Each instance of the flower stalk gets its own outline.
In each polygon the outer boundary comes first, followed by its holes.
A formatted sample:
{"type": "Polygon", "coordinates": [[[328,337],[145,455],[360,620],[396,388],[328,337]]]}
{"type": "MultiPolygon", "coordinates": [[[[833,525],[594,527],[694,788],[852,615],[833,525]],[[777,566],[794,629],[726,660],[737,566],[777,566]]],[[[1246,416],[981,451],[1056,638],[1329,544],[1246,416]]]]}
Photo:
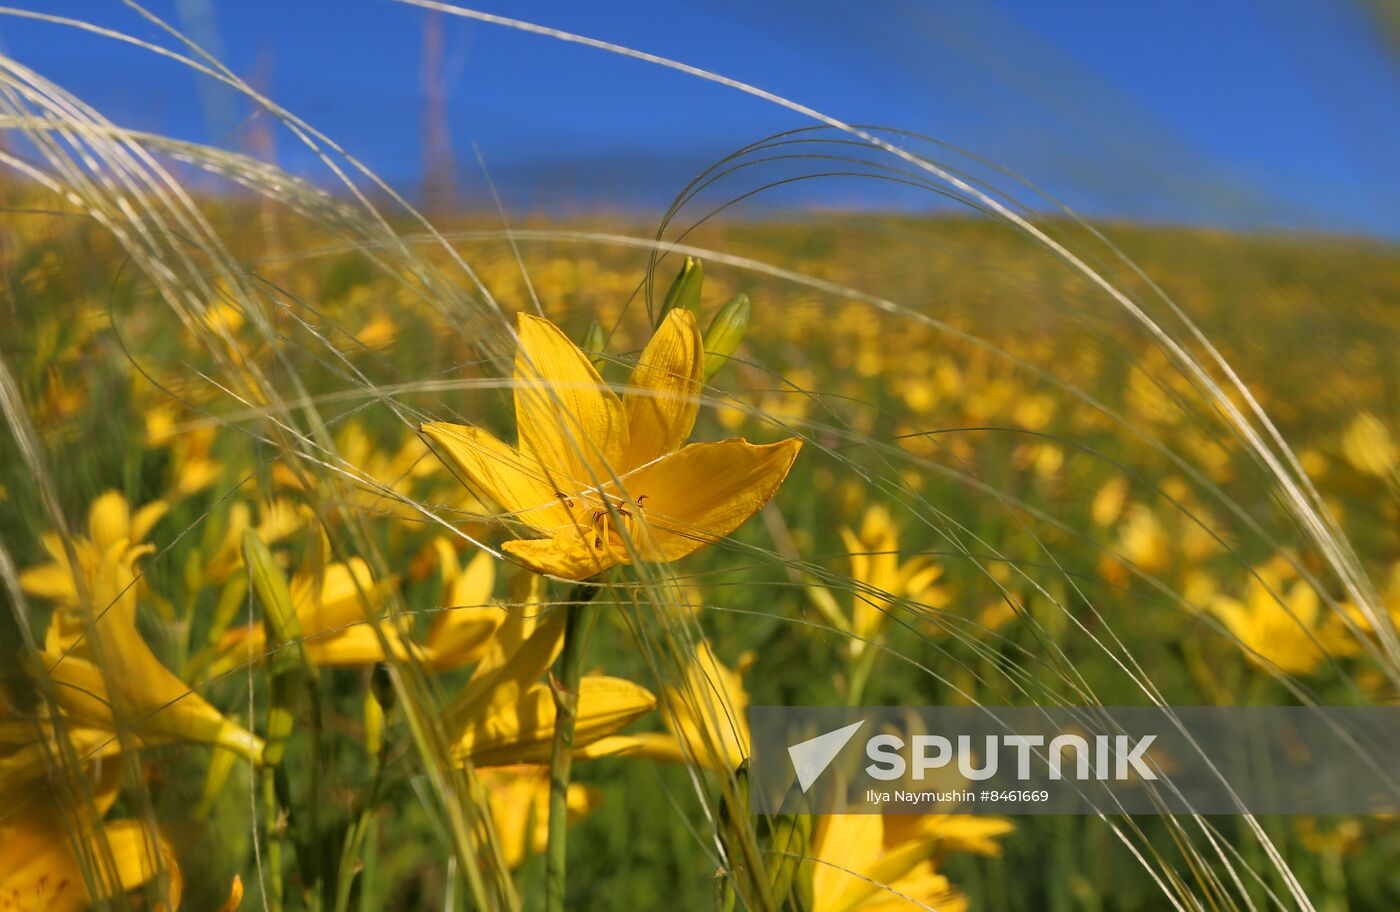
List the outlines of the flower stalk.
{"type": "Polygon", "coordinates": [[[599,587],[585,583],[574,585],[568,601],[562,650],[552,682],[556,715],[551,754],[549,814],[546,853],[545,912],[563,912],[566,880],[568,809],[567,802],[573,756],[574,733],[578,715],[579,692],[586,641],[597,614],[589,610],[589,604],[596,595],[599,587]]]}

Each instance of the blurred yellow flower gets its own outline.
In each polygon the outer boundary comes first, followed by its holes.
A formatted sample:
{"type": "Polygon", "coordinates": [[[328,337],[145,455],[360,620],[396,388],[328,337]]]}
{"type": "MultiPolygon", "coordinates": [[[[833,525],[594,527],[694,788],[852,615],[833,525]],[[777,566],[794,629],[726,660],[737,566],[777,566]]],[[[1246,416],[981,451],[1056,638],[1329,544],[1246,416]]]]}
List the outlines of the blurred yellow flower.
{"type": "Polygon", "coordinates": [[[197,567],[193,583],[200,585],[216,585],[224,582],[244,564],[242,543],[245,530],[252,527],[263,542],[270,544],[280,541],[295,532],[305,520],[302,512],[288,500],[280,498],[259,504],[259,522],[251,527],[251,507],[243,501],[236,501],[229,508],[224,532],[217,547],[197,567]]]}
{"type": "Polygon", "coordinates": [[[812,877],[813,912],[848,912],[893,909],[935,908],[941,911],[968,909],[967,900],[935,866],[949,852],[969,852],[986,855],[999,855],[1000,847],[994,840],[1014,829],[1010,822],[1000,818],[979,818],[960,815],[900,816],[866,815],[827,815],[818,819],[812,845],[813,864],[812,877]]]}
{"type": "Polygon", "coordinates": [[[1091,514],[1094,523],[1103,527],[1111,526],[1118,518],[1122,511],[1128,491],[1128,479],[1122,475],[1113,475],[1099,490],[1092,501],[1091,514]]]}
{"type": "MultiPolygon", "coordinates": [[[[548,825],[549,771],[547,765],[498,767],[486,769],[481,772],[493,823],[508,867],[517,869],[531,855],[543,852],[547,844],[548,825]]],[[[581,820],[593,811],[601,802],[602,794],[598,789],[572,782],[567,790],[567,815],[571,823],[581,820]]]]}
{"type": "Polygon", "coordinates": [[[1342,439],[1343,453],[1352,466],[1361,472],[1383,478],[1393,477],[1400,466],[1400,450],[1385,424],[1371,412],[1363,412],[1352,421],[1342,439]]]}
{"type": "Polygon", "coordinates": [[[135,627],[139,589],[135,562],[154,548],[133,545],[130,536],[142,538],[165,508],[153,503],[132,515],[123,497],[108,493],[93,503],[89,519],[89,537],[73,541],[78,566],[70,566],[56,538],[46,535],[46,545],[56,560],[21,574],[21,584],[27,592],[55,601],[55,609],[47,631],[44,650],[32,658],[30,672],[50,680],[61,712],[79,728],[92,728],[114,734],[127,728],[148,744],[182,740],[221,745],[256,763],[261,753],[261,739],[229,721],[162,664],[135,627]]]}
{"type": "Polygon", "coordinates": [[[585,579],[635,556],[648,561],[674,561],[733,532],[773,495],[786,476],[802,444],[796,438],[769,445],[753,445],[742,439],[685,445],[698,411],[705,352],[691,312],[676,308],[669,313],[641,355],[622,399],[605,386],[587,356],[550,321],[524,314],[519,317],[519,344],[515,364],[515,404],[519,447],[513,449],[479,428],[443,423],[427,423],[422,430],[441,447],[475,487],[545,538],[507,541],[504,548],[536,572],[572,579],[585,579]]]}
{"type": "Polygon", "coordinates": [[[808,590],[814,601],[835,627],[851,635],[849,649],[852,655],[860,655],[865,649],[868,641],[877,638],[890,619],[890,612],[897,601],[906,600],[918,608],[943,609],[949,602],[949,593],[937,584],[944,569],[929,556],[923,554],[901,563],[899,553],[899,528],[884,505],[874,505],[866,510],[858,531],[843,527],[841,534],[851,560],[851,575],[854,582],[852,611],[848,618],[827,589],[811,585],[808,590]]]}
{"type": "Polygon", "coordinates": [[[606,738],[581,751],[582,756],[640,756],[677,763],[693,763],[706,768],[725,771],[735,769],[748,757],[750,738],[746,714],[749,698],[741,679],[753,662],[753,653],[742,655],[736,669],[730,669],[717,660],[707,640],[697,645],[680,684],[664,688],[663,717],[670,732],[618,735],[606,738]]]}
{"type": "Polygon", "coordinates": [[[1165,528],[1155,512],[1144,504],[1133,504],[1128,508],[1125,520],[1119,531],[1119,553],[1145,573],[1154,574],[1166,569],[1170,555],[1170,548],[1165,528]]]}
{"type": "Polygon", "coordinates": [[[1335,616],[1325,615],[1317,592],[1305,580],[1297,579],[1285,563],[1277,560],[1254,571],[1242,600],[1218,593],[1208,601],[1208,608],[1244,646],[1251,661],[1266,667],[1271,665],[1288,674],[1307,675],[1326,659],[1353,655],[1359,645],[1335,616]]]}
{"type": "MultiPolygon", "coordinates": [[[[514,605],[462,690],[446,711],[446,724],[455,737],[454,757],[482,766],[548,763],[557,713],[551,685],[540,681],[562,649],[565,611],[553,611],[541,617],[536,604],[514,605]]],[[[619,730],[656,706],[655,695],[631,681],[589,673],[580,679],[577,721],[573,743],[579,751],[619,730]]]]}
{"type": "Polygon", "coordinates": [[[79,583],[97,572],[105,557],[115,544],[122,543],[124,552],[139,550],[147,535],[168,510],[170,506],[163,500],[152,501],[133,513],[127,499],[117,491],[108,491],[94,500],[88,512],[88,537],[74,537],[72,545],[78,564],[77,569],[72,566],[62,541],[56,534],[48,533],[41,536],[42,543],[51,558],[50,562],[24,571],[21,575],[21,584],[27,593],[52,600],[65,608],[77,607],[80,600],[79,583]]]}
{"type": "MultiPolygon", "coordinates": [[[[1380,591],[1381,608],[1389,617],[1391,622],[1400,630],[1400,561],[1396,561],[1390,568],[1386,587],[1380,591]]],[[[1362,610],[1350,601],[1342,602],[1342,609],[1361,631],[1371,634],[1375,633],[1374,625],[1362,610]]]]}
{"type": "Polygon", "coordinates": [[[175,490],[181,495],[188,496],[206,488],[218,479],[223,467],[221,463],[211,458],[210,454],[218,429],[214,425],[176,430],[176,409],[168,404],[161,404],[148,410],[145,417],[147,440],[151,446],[168,448],[171,456],[175,490]]]}
{"type": "MultiPolygon", "coordinates": [[[[388,583],[377,585],[367,564],[361,558],[327,564],[319,574],[305,568],[289,582],[292,604],[307,653],[315,664],[333,667],[368,666],[386,660],[383,642],[387,642],[394,657],[402,659],[412,656],[438,670],[457,668],[482,657],[492,636],[505,617],[505,609],[489,603],[495,580],[495,561],[488,552],[478,552],[464,570],[458,568],[455,555],[445,540],[440,540],[445,584],[444,603],[423,645],[414,643],[409,632],[385,621],[377,633],[366,615],[366,607],[378,604],[388,583]]],[[[238,664],[260,662],[267,656],[266,626],[260,622],[228,631],[220,643],[221,659],[210,672],[215,676],[238,664]]]]}
{"type": "MultiPolygon", "coordinates": [[[[79,827],[66,819],[53,803],[30,801],[0,815],[0,909],[17,912],[80,912],[94,907],[97,901],[129,892],[153,880],[163,869],[169,889],[161,909],[178,909],[183,883],[172,850],[164,837],[155,837],[139,820],[120,820],[79,827]],[[84,874],[85,867],[97,883],[99,894],[93,897],[84,874]],[[99,860],[109,856],[113,865],[109,871],[99,860]],[[75,853],[75,839],[83,857],[90,860],[85,864],[75,853]]],[[[116,796],[114,790],[100,800],[100,811],[104,813],[116,796]]]]}

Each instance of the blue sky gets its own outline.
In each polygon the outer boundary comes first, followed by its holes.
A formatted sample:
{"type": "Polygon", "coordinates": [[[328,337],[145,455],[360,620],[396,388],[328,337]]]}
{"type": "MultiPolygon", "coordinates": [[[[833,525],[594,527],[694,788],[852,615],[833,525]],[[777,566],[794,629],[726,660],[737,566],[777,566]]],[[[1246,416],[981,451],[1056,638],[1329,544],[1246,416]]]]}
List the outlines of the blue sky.
{"type": "MultiPolygon", "coordinates": [[[[1136,0],[1132,3],[941,0],[710,0],[664,4],[612,1],[483,2],[478,7],[635,47],[742,79],[840,118],[927,133],[1009,167],[1081,211],[1102,217],[1400,237],[1400,58],[1364,7],[1318,0],[1136,0]]],[[[443,31],[449,119],[462,198],[486,199],[476,147],[512,213],[571,208],[661,209],[698,171],[739,146],[807,123],[796,115],[724,88],[582,47],[448,17],[443,31]]],[[[422,184],[424,11],[387,0],[161,0],[150,9],[180,26],[410,194],[422,184]]],[[[237,148],[248,144],[248,106],[155,56],[71,29],[0,16],[0,47],[124,125],[237,148]]],[[[931,204],[929,195],[860,179],[811,181],[758,199],[771,206],[917,209],[931,204]]],[[[118,2],[21,0],[22,7],[82,18],[153,40],[170,41],[118,2]]],[[[282,165],[314,177],[325,177],[285,134],[277,142],[282,165]]],[[[732,196],[754,186],[741,181],[726,185],[732,196]]]]}

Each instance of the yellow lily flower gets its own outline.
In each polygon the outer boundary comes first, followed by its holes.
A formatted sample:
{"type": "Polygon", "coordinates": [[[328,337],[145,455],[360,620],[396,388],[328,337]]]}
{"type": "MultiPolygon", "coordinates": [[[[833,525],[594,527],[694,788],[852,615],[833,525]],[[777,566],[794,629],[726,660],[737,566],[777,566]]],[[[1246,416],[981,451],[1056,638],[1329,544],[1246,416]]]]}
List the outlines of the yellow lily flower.
{"type": "Polygon", "coordinates": [[[866,644],[863,640],[875,637],[888,622],[893,602],[899,599],[936,609],[945,607],[949,601],[947,591],[936,585],[944,569],[929,556],[918,556],[902,563],[899,559],[899,528],[883,505],[874,505],[866,511],[858,534],[849,528],[841,530],[851,560],[853,577],[861,586],[856,590],[852,613],[852,632],[859,638],[851,641],[852,652],[858,655],[866,644]]]}
{"type": "Polygon", "coordinates": [[[684,445],[697,416],[704,366],[703,341],[689,310],[672,309],[644,350],[622,399],[606,387],[586,355],[550,321],[524,314],[519,317],[515,404],[519,447],[512,448],[479,428],[437,422],[424,425],[423,432],[441,447],[473,486],[544,538],[507,541],[503,548],[535,572],[571,579],[586,579],[635,556],[648,561],[674,561],[726,536],[756,512],[781,486],[801,446],[797,438],[759,446],[740,439],[684,445]]]}
{"type": "MultiPolygon", "coordinates": [[[[1380,594],[1380,606],[1389,616],[1392,623],[1400,630],[1400,560],[1391,565],[1386,587],[1380,594]]],[[[1376,632],[1369,618],[1354,603],[1347,601],[1342,604],[1342,609],[1361,631],[1368,634],[1375,634],[1376,632]]]]}
{"type": "Polygon", "coordinates": [[[35,785],[52,782],[56,774],[68,771],[56,768],[67,749],[82,763],[93,765],[98,761],[119,754],[121,746],[110,730],[81,726],[72,719],[65,719],[64,731],[66,743],[60,741],[56,730],[49,720],[33,711],[40,697],[37,690],[23,696],[21,686],[13,688],[0,687],[0,808],[18,807],[22,801],[32,798],[35,785]],[[27,709],[22,709],[14,701],[25,699],[27,709]]]}
{"type": "Polygon", "coordinates": [[[116,543],[122,542],[131,550],[139,550],[150,531],[169,509],[169,505],[163,500],[152,501],[133,513],[127,499],[117,491],[108,491],[94,500],[89,509],[87,537],[74,537],[73,550],[78,562],[78,568],[71,567],[68,554],[58,536],[50,533],[41,536],[42,543],[51,558],[50,562],[24,571],[20,578],[22,587],[29,594],[54,601],[63,608],[75,608],[80,602],[78,579],[92,576],[103,562],[103,558],[116,543]]]}
{"type": "MultiPolygon", "coordinates": [[[[523,864],[529,855],[542,853],[546,849],[548,828],[549,770],[547,766],[511,766],[486,769],[481,772],[481,780],[486,789],[489,808],[506,864],[513,869],[523,864]]],[[[567,817],[572,824],[589,815],[601,803],[602,795],[599,789],[571,782],[567,794],[567,817]]]]}
{"type": "Polygon", "coordinates": [[[1355,654],[1358,643],[1336,617],[1324,615],[1318,593],[1305,580],[1293,579],[1294,572],[1281,560],[1256,569],[1249,582],[1243,600],[1220,594],[1213,595],[1206,606],[1247,649],[1250,661],[1265,667],[1274,666],[1285,673],[1296,675],[1308,674],[1329,657],[1340,657],[1355,654]]]}
{"type": "Polygon", "coordinates": [[[1385,424],[1371,412],[1362,412],[1352,421],[1342,439],[1343,453],[1352,466],[1361,472],[1382,478],[1396,477],[1400,469],[1400,445],[1396,444],[1385,424]]]}
{"type": "Polygon", "coordinates": [[[692,762],[709,769],[726,771],[736,769],[749,755],[750,735],[746,714],[749,698],[741,678],[752,664],[754,656],[750,652],[741,657],[736,671],[718,662],[707,640],[696,646],[694,658],[687,666],[683,684],[664,689],[665,720],[669,733],[642,733],[609,737],[585,748],[579,753],[585,757],[626,755],[679,763],[692,762]]]}
{"type": "Polygon", "coordinates": [[[164,403],[147,410],[145,418],[147,440],[152,447],[167,447],[170,453],[176,493],[187,496],[199,492],[214,483],[222,473],[223,465],[210,455],[219,428],[214,425],[176,431],[176,406],[164,403]]]}
{"type": "Polygon", "coordinates": [[[123,895],[150,882],[163,870],[166,875],[168,894],[158,908],[172,910],[179,907],[183,881],[173,851],[165,839],[150,832],[143,823],[134,820],[100,821],[116,798],[115,777],[108,776],[111,781],[94,796],[98,821],[84,825],[68,820],[46,792],[7,804],[0,820],[0,910],[19,912],[81,912],[94,906],[94,900],[123,895]],[[92,896],[85,876],[83,858],[88,859],[86,869],[98,887],[99,896],[92,896]],[[104,868],[102,858],[111,858],[112,868],[104,868]]]}
{"type": "Polygon", "coordinates": [[[818,818],[812,840],[812,876],[813,912],[838,912],[930,908],[941,910],[966,910],[967,899],[936,868],[949,852],[963,851],[986,855],[999,855],[1000,847],[993,839],[1012,831],[1013,825],[1005,819],[961,815],[891,816],[871,815],[829,815],[818,818]]]}
{"type": "MultiPolygon", "coordinates": [[[[363,599],[378,600],[384,585],[376,584],[368,565],[359,557],[326,565],[319,576],[305,568],[290,581],[289,590],[305,649],[315,664],[333,667],[352,667],[375,664],[386,659],[381,639],[366,617],[363,599]]],[[[492,634],[504,619],[504,609],[488,604],[495,581],[494,559],[488,552],[479,552],[463,571],[458,569],[454,552],[443,540],[444,575],[448,580],[443,608],[423,646],[413,642],[409,632],[387,622],[380,627],[391,651],[400,659],[413,654],[432,668],[443,670],[459,667],[481,657],[492,634]]],[[[266,627],[260,622],[227,631],[220,644],[221,659],[211,668],[211,674],[218,675],[241,663],[261,662],[267,655],[266,627]]]]}
{"type": "Polygon", "coordinates": [[[459,568],[455,551],[447,538],[437,537],[433,544],[439,555],[445,586],[440,612],[434,621],[427,639],[428,662],[438,668],[453,668],[482,659],[493,637],[506,618],[506,609],[490,603],[496,576],[496,560],[489,552],[479,551],[463,568],[459,568]]]}
{"type": "MultiPolygon", "coordinates": [[[[368,515],[384,515],[400,519],[417,520],[421,515],[400,499],[413,499],[418,481],[441,471],[441,462],[431,457],[431,451],[421,437],[415,434],[408,435],[397,451],[387,451],[376,443],[361,423],[350,423],[336,435],[336,446],[342,460],[356,469],[344,494],[344,506],[368,515]]],[[[272,465],[272,476],[277,485],[301,492],[309,482],[314,488],[318,483],[315,478],[297,474],[286,462],[278,461],[272,465]]],[[[341,517],[343,509],[338,501],[331,512],[332,519],[341,517]]]]}
{"type": "Polygon", "coordinates": [[[991,857],[1000,856],[1002,849],[997,839],[1014,831],[1015,826],[1008,818],[958,814],[927,814],[923,815],[891,815],[885,818],[883,827],[885,843],[891,847],[921,839],[932,839],[935,843],[936,859],[941,859],[952,853],[967,853],[991,857]]]}
{"type": "Polygon", "coordinates": [[[1156,513],[1144,504],[1133,504],[1128,507],[1119,535],[1118,554],[1147,574],[1161,573],[1168,565],[1171,553],[1171,544],[1164,526],[1156,513]]]}
{"type": "MultiPolygon", "coordinates": [[[[244,531],[252,525],[251,507],[245,502],[237,500],[229,508],[225,532],[219,544],[199,569],[199,584],[204,585],[217,585],[224,582],[244,564],[242,545],[244,531]]],[[[255,528],[261,541],[270,545],[294,533],[303,524],[304,516],[291,501],[281,498],[263,502],[259,508],[259,520],[255,528]]]]}
{"type": "Polygon", "coordinates": [[[877,638],[888,622],[894,602],[903,599],[921,607],[940,610],[950,602],[947,590],[937,584],[944,569],[929,556],[918,556],[901,563],[899,553],[899,528],[884,505],[874,505],[866,510],[859,531],[843,528],[841,533],[851,561],[851,576],[856,583],[851,614],[846,616],[828,589],[818,586],[809,586],[809,594],[819,609],[836,628],[852,635],[848,648],[854,657],[864,652],[868,641],[877,638]]]}
{"type": "MultiPolygon", "coordinates": [[[[550,759],[556,711],[550,685],[540,681],[563,647],[564,611],[555,611],[542,617],[537,612],[514,610],[506,619],[460,694],[446,712],[448,728],[457,732],[454,756],[480,766],[545,763],[550,759]]],[[[656,706],[655,695],[631,681],[589,673],[580,680],[578,714],[574,738],[575,749],[583,749],[616,732],[656,706]]],[[[603,755],[580,750],[579,757],[603,755]]]]}
{"type": "Polygon", "coordinates": [[[47,631],[44,650],[30,660],[30,673],[42,674],[51,682],[59,709],[75,728],[101,731],[114,741],[119,720],[146,744],[184,740],[219,745],[256,762],[261,752],[261,739],[226,719],[160,662],[136,629],[138,590],[135,562],[153,549],[149,546],[133,547],[127,535],[144,535],[164,508],[149,506],[132,516],[119,494],[100,497],[90,513],[89,538],[76,541],[77,567],[59,561],[21,574],[21,585],[32,594],[55,600],[56,606],[47,631]],[[93,632],[101,643],[103,667],[98,667],[93,632]]]}

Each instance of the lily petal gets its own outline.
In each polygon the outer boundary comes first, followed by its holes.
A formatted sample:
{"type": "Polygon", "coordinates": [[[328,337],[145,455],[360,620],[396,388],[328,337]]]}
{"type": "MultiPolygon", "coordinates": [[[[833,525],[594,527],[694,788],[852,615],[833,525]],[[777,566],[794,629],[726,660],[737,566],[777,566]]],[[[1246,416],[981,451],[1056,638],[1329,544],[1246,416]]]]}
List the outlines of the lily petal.
{"type": "Polygon", "coordinates": [[[536,622],[512,615],[503,625],[496,648],[480,662],[465,686],[454,699],[446,714],[450,725],[467,720],[478,720],[490,714],[495,708],[515,700],[542,676],[554,661],[562,648],[565,616],[563,611],[555,611],[536,622]],[[527,626],[532,626],[527,636],[520,640],[519,633],[527,626]]]}
{"type": "Polygon", "coordinates": [[[696,420],[704,368],[703,340],[691,311],[684,309],[672,309],[648,343],[631,375],[623,400],[627,415],[629,442],[624,469],[629,470],[642,466],[679,449],[689,436],[696,420]]]}
{"type": "Polygon", "coordinates": [[[596,759],[606,757],[644,757],[648,759],[677,763],[687,763],[688,754],[683,744],[671,734],[658,732],[644,732],[636,734],[612,735],[602,738],[576,750],[573,758],[577,760],[596,759]]]}
{"type": "Polygon", "coordinates": [[[617,556],[609,552],[599,552],[588,548],[582,532],[570,529],[547,539],[515,540],[504,542],[502,546],[504,550],[536,573],[567,579],[578,580],[588,579],[617,563],[617,556]]]}
{"type": "Polygon", "coordinates": [[[468,564],[465,570],[455,576],[449,585],[442,611],[435,620],[427,640],[430,661],[436,668],[452,668],[480,658],[492,636],[505,620],[505,609],[489,604],[495,580],[495,559],[488,552],[480,551],[468,564]]]}
{"type": "Polygon", "coordinates": [[[113,702],[136,735],[150,743],[193,742],[222,746],[251,761],[260,762],[263,740],[228,720],[162,666],[142,643],[143,656],[125,657],[113,676],[120,689],[115,698],[109,694],[101,668],[73,655],[61,657],[41,652],[38,657],[51,681],[60,709],[81,726],[89,726],[112,732],[118,731],[113,702]]]}
{"type": "Polygon", "coordinates": [[[131,519],[130,508],[126,498],[116,491],[108,491],[94,500],[89,509],[89,531],[93,541],[100,551],[105,551],[113,544],[122,539],[131,539],[131,519]]]}
{"type": "Polygon", "coordinates": [[[679,559],[730,534],[756,512],[772,497],[787,475],[803,443],[795,438],[768,445],[754,445],[738,437],[719,442],[692,444],[625,479],[628,494],[648,497],[642,513],[652,536],[638,535],[635,544],[644,559],[670,561],[679,559]]]}
{"type": "Polygon", "coordinates": [[[138,509],[131,520],[130,531],[130,538],[133,543],[145,542],[146,537],[159,520],[169,511],[169,504],[163,500],[156,500],[138,509]]]}
{"type": "MultiPolygon", "coordinates": [[[[556,714],[553,695],[548,685],[536,684],[509,702],[493,707],[492,711],[473,719],[457,742],[454,753],[459,759],[470,759],[475,765],[486,766],[520,763],[547,763],[551,752],[556,714]]],[[[630,681],[598,675],[587,675],[580,680],[578,712],[574,741],[576,746],[583,747],[622,728],[655,707],[656,699],[648,690],[630,681]]]]}
{"type": "Polygon", "coordinates": [[[604,383],[585,354],[556,325],[542,318],[522,313],[518,325],[520,340],[515,362],[515,405],[520,451],[551,470],[550,489],[572,493],[603,482],[621,469],[622,457],[627,448],[628,428],[621,401],[604,383]]]}
{"type": "Polygon", "coordinates": [[[28,594],[66,604],[75,603],[79,598],[71,571],[66,564],[51,562],[23,571],[20,575],[20,587],[28,594]]]}
{"type": "MultiPolygon", "coordinates": [[[[0,890],[6,898],[22,899],[24,908],[40,908],[54,912],[74,912],[92,907],[82,867],[73,851],[71,827],[58,814],[35,811],[24,812],[0,825],[0,840],[6,847],[5,857],[0,860],[0,890]]],[[[173,907],[178,904],[182,880],[172,852],[163,838],[158,840],[140,822],[122,819],[98,828],[114,866],[112,873],[97,872],[101,892],[119,894],[136,888],[153,879],[163,867],[170,878],[170,900],[173,907]],[[115,873],[115,883],[107,879],[115,873]]],[[[90,836],[84,854],[98,855],[102,850],[90,836]]]]}
{"type": "Polygon", "coordinates": [[[477,491],[498,504],[518,519],[541,531],[551,531],[571,522],[568,511],[556,492],[560,490],[550,479],[551,475],[536,460],[527,457],[479,428],[434,421],[423,426],[423,432],[440,445],[477,491]]]}
{"type": "Polygon", "coordinates": [[[298,573],[290,583],[290,592],[302,635],[309,637],[319,633],[340,629],[367,620],[362,598],[373,599],[376,595],[376,585],[367,563],[359,557],[353,557],[346,563],[336,562],[326,565],[319,579],[312,573],[298,573]]]}

